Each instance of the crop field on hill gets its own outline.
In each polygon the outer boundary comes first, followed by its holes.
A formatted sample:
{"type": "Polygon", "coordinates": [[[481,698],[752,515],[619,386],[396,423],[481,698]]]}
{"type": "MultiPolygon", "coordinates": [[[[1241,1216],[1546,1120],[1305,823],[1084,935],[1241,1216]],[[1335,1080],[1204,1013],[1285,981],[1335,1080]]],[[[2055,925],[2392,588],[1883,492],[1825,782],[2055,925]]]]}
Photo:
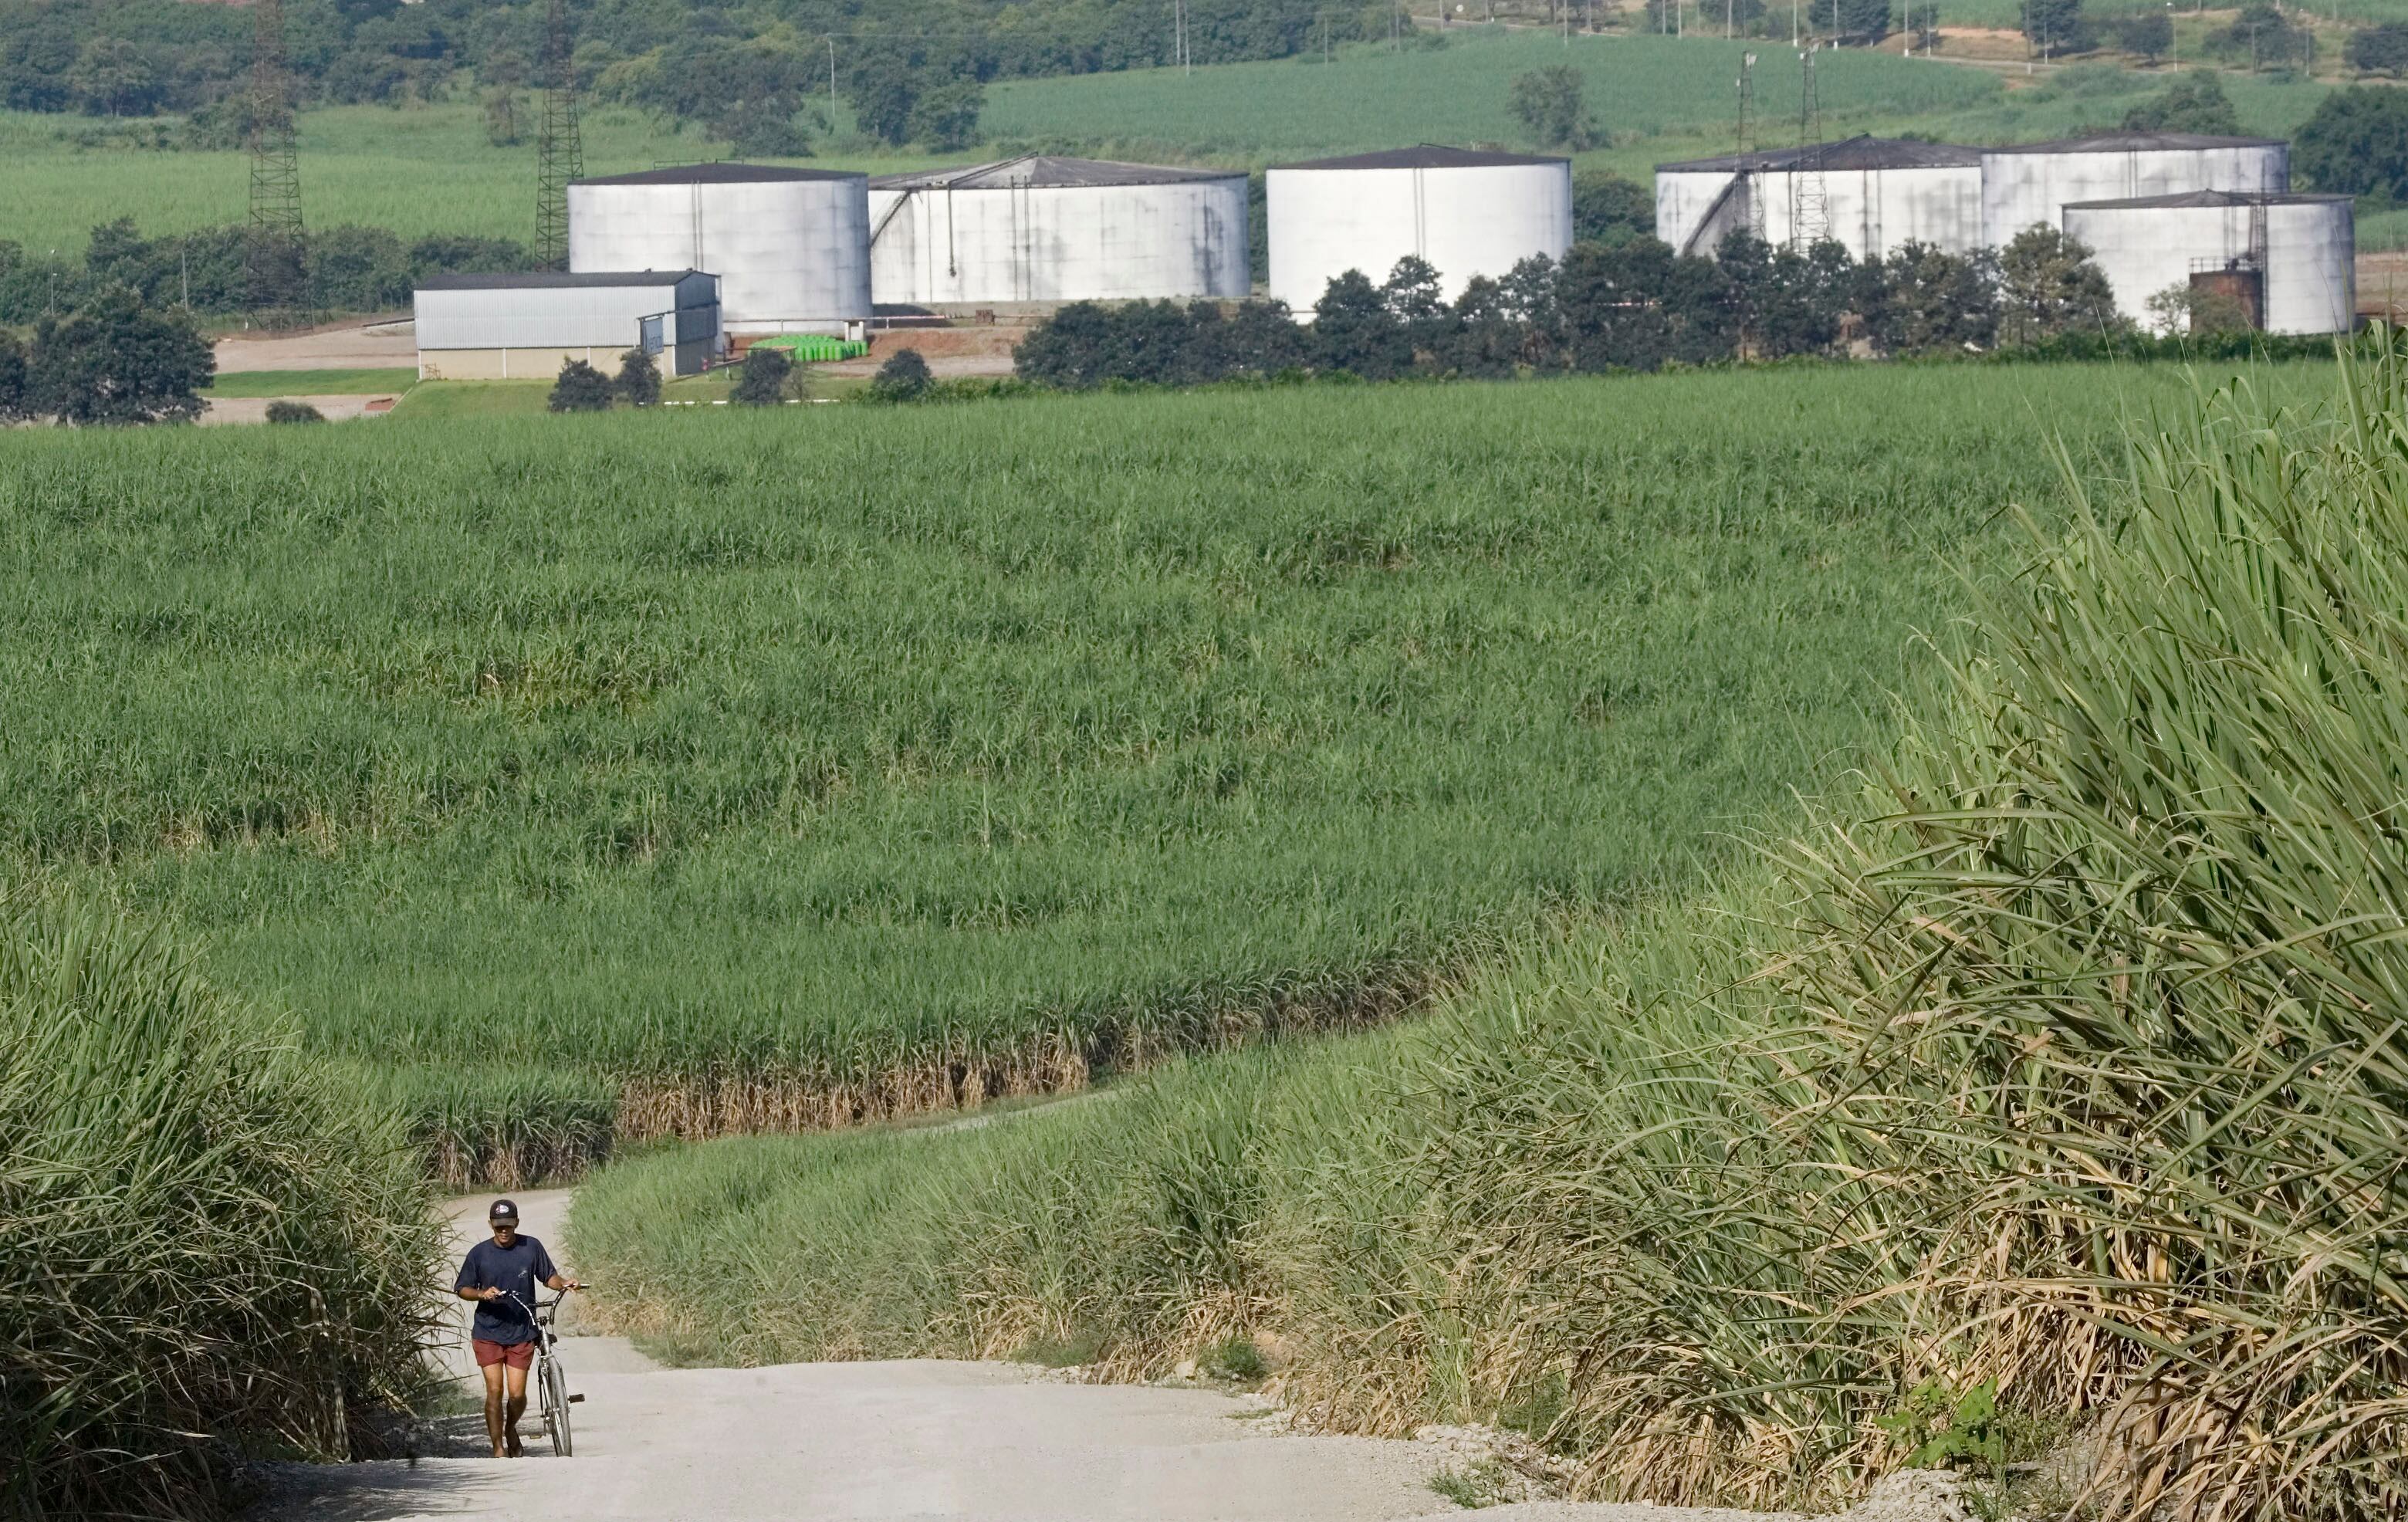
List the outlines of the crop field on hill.
{"type": "Polygon", "coordinates": [[[1481,387],[1323,388],[1035,400],[941,409],[826,409],[180,434],[19,434],[0,452],[0,554],[30,593],[0,611],[0,854],[103,885],[206,940],[218,976],[295,1008],[319,1052],[404,1089],[448,1174],[510,1177],[575,1165],[609,1136],[808,1126],[1060,1085],[1181,1047],[1384,1015],[1449,958],[1539,916],[1679,881],[1857,738],[1903,668],[1911,631],[1947,622],[1956,571],[2006,503],[2053,495],[2045,436],[2099,448],[2117,410],[2181,389],[2170,369],[1842,369],[1481,387]]]}
{"type": "MultiPolygon", "coordinates": [[[[616,1162],[580,1190],[570,1234],[613,1319],[673,1357],[749,1364],[819,1357],[1036,1356],[1120,1378],[1277,1372],[1280,1402],[1322,1428],[1400,1435],[1427,1421],[1515,1428],[1570,1462],[1582,1498],[1835,1513],[1898,1467],[1956,1468],[1972,1515],[2343,1522],[2383,1514],[2407,1486],[2408,1322],[2386,1251],[2408,1228],[2403,854],[2393,824],[2408,774],[2408,355],[2366,346],[2348,366],[2291,366],[2135,418],[2128,452],[2071,459],[2073,510],[2024,517],[1947,607],[1961,622],[1926,650],[1849,784],[1821,787],[1802,819],[1766,820],[1765,850],[1656,903],[1540,927],[1442,985],[1426,1016],[1369,1033],[1202,1057],[987,1127],[731,1140],[616,1162]]],[[[2001,399],[1947,384],[1968,421],[2001,399]]]]}

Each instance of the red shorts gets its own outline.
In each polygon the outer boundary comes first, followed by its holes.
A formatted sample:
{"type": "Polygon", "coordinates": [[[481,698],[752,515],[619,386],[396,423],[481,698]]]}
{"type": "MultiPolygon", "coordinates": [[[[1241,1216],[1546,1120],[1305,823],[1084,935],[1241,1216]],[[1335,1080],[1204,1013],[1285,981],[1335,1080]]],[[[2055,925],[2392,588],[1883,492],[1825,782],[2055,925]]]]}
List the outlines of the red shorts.
{"type": "Polygon", "coordinates": [[[481,1369],[501,1363],[511,1369],[524,1371],[530,1368],[536,1349],[532,1340],[512,1344],[505,1344],[484,1339],[472,1339],[472,1349],[476,1363],[481,1369]]]}

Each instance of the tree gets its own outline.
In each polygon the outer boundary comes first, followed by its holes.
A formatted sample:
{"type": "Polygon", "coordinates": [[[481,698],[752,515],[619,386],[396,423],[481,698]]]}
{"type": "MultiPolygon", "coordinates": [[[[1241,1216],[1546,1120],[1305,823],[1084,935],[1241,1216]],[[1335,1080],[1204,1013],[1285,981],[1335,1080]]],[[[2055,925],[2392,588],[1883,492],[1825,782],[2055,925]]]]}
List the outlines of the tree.
{"type": "Polygon", "coordinates": [[[1401,332],[1410,357],[1436,349],[1450,324],[1450,314],[1438,271],[1426,261],[1412,254],[1401,257],[1381,288],[1382,300],[1401,332]]]}
{"type": "Polygon", "coordinates": [[[1892,355],[1934,352],[1986,347],[1995,340],[1999,321],[1999,298],[1995,274],[1986,258],[1953,255],[1928,244],[1909,241],[1884,259],[1871,259],[1860,266],[1856,304],[1865,320],[1868,336],[1880,352],[1892,355]]]}
{"type": "Polygon", "coordinates": [[[1350,270],[1331,280],[1315,306],[1314,338],[1322,367],[1348,371],[1366,380],[1391,380],[1409,371],[1412,363],[1412,339],[1390,309],[1383,293],[1360,270],[1350,270]]]}
{"type": "Polygon", "coordinates": [[[851,65],[849,93],[859,127],[886,143],[897,146],[915,141],[954,149],[974,140],[983,93],[977,59],[956,45],[923,40],[878,39],[859,49],[851,65]]]}
{"type": "Polygon", "coordinates": [[[925,395],[934,384],[934,377],[924,358],[916,349],[907,347],[897,351],[882,365],[873,378],[869,388],[871,395],[881,400],[899,402],[916,401],[925,395]]]}
{"type": "Polygon", "coordinates": [[[2022,31],[2044,57],[2088,50],[2093,43],[2088,23],[2083,13],[2081,0],[2023,0],[2022,31]]]}
{"type": "Polygon", "coordinates": [[[2197,70],[2177,79],[2157,94],[2129,108],[2122,123],[2129,131],[2181,132],[2230,136],[2239,135],[2240,128],[2235,109],[2223,89],[2218,73],[2211,70],[2197,70]]]}
{"type": "Polygon", "coordinates": [[[1608,170],[1584,169],[1574,171],[1572,181],[1573,240],[1613,245],[1654,235],[1655,208],[1652,194],[1644,187],[1608,170]]]}
{"type": "Polygon", "coordinates": [[[2328,94],[2294,137],[2291,163],[2307,185],[2315,190],[2372,197],[2380,205],[2408,204],[2408,91],[2353,85],[2328,94]]]}
{"type": "Polygon", "coordinates": [[[523,111],[519,98],[511,89],[496,88],[487,95],[484,104],[484,120],[489,144],[498,147],[511,146],[521,141],[523,111]]]}
{"type": "Polygon", "coordinates": [[[2152,64],[2166,55],[2173,46],[2173,31],[2170,12],[2160,8],[2149,8],[2125,18],[2115,23],[2114,34],[2119,44],[2127,50],[2152,64]]]}
{"type": "Polygon", "coordinates": [[[794,366],[791,357],[784,349],[756,344],[748,351],[737,383],[730,393],[730,402],[742,406],[775,406],[783,401],[794,366]]]}
{"type": "Polygon", "coordinates": [[[33,414],[26,352],[15,334],[0,327],[0,424],[22,421],[33,414]]]}
{"type": "Polygon", "coordinates": [[[326,421],[322,413],[311,404],[291,399],[278,399],[270,402],[265,410],[265,421],[271,424],[291,424],[322,423],[326,421]]]}
{"type": "Polygon", "coordinates": [[[2070,331],[2100,331],[2122,325],[2109,284],[2084,243],[2042,223],[2017,235],[1999,254],[2001,341],[2028,344],[2070,331]]]}
{"type": "Polygon", "coordinates": [[[2396,78],[2408,71],[2408,22],[2391,22],[2354,31],[2344,48],[2344,59],[2353,67],[2364,73],[2387,75],[2396,78]]]}
{"type": "Polygon", "coordinates": [[[2237,61],[2245,58],[2253,70],[2266,65],[2287,65],[2305,62],[2313,50],[2314,39],[2305,28],[2296,25],[2285,11],[2265,0],[2255,0],[2240,10],[2231,25],[2209,36],[2208,47],[2237,61]]]}
{"type": "Polygon", "coordinates": [[[1579,70],[1567,64],[1543,67],[1516,76],[1510,85],[1509,108],[1541,146],[1583,150],[1593,145],[1597,133],[1584,104],[1584,79],[1579,70]]]}
{"type": "Polygon", "coordinates": [[[636,408],[656,405],[661,399],[662,382],[659,369],[652,355],[641,348],[634,348],[621,354],[621,366],[614,381],[614,388],[618,395],[636,408]]]}
{"type": "Polygon", "coordinates": [[[159,79],[149,57],[134,43],[120,37],[95,36],[82,46],[65,80],[87,112],[111,116],[150,115],[158,108],[159,79]]]}
{"type": "Polygon", "coordinates": [[[2252,326],[2248,310],[2242,300],[2227,292],[2184,282],[2169,286],[2146,298],[2145,307],[2153,327],[2167,337],[2247,330],[2252,326]]]}
{"type": "Polygon", "coordinates": [[[28,366],[32,409],[77,424],[130,424],[196,419],[204,405],[198,394],[216,373],[212,348],[184,311],[162,312],[146,308],[137,291],[120,282],[105,285],[65,320],[44,319],[37,326],[28,366]]]}
{"type": "Polygon", "coordinates": [[[572,358],[564,361],[548,401],[549,409],[554,412],[608,411],[613,403],[613,387],[610,379],[584,360],[572,358]]]}
{"type": "Polygon", "coordinates": [[[1831,0],[1836,13],[1835,31],[1838,36],[1849,43],[1868,46],[1878,43],[1892,33],[1896,20],[1891,0],[1831,0]]]}

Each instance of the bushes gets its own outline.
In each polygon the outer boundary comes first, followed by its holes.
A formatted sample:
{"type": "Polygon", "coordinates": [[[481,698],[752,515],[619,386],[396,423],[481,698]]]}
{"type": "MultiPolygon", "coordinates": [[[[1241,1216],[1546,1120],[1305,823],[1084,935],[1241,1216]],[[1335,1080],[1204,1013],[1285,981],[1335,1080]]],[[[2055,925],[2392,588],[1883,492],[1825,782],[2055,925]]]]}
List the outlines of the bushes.
{"type": "Polygon", "coordinates": [[[785,399],[794,367],[792,359],[783,350],[773,346],[757,345],[747,351],[738,378],[730,394],[730,402],[741,406],[774,406],[785,399]]]}
{"type": "Polygon", "coordinates": [[[615,395],[613,380],[586,361],[572,358],[565,360],[548,399],[548,409],[553,412],[605,411],[610,409],[615,395]]]}
{"type": "Polygon", "coordinates": [[[294,424],[322,423],[325,421],[322,413],[311,404],[290,399],[278,399],[270,402],[265,410],[265,421],[272,424],[294,424]]]}
{"type": "Polygon", "coordinates": [[[424,1190],[387,1112],[368,1108],[299,1055],[290,1030],[213,990],[169,944],[92,908],[18,896],[0,899],[0,1515],[20,1517],[215,1515],[233,1500],[227,1457],[242,1448],[341,1458],[360,1450],[373,1409],[414,1393],[426,1286],[438,1245],[424,1190]]]}
{"type": "Polygon", "coordinates": [[[623,352],[619,371],[614,380],[614,389],[617,395],[636,407],[654,406],[661,400],[662,381],[658,366],[650,353],[639,347],[623,352]]]}

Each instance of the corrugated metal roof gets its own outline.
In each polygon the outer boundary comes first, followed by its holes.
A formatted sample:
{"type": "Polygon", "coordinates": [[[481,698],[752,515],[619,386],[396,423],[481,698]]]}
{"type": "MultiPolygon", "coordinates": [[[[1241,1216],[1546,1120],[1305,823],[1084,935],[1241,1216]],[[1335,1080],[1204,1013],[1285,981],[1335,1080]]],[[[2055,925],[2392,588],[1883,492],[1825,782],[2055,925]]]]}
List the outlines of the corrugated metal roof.
{"type": "Polygon", "coordinates": [[[1030,153],[1014,158],[962,167],[878,176],[870,179],[871,188],[895,190],[1031,188],[1085,188],[1166,184],[1245,178],[1243,170],[1178,167],[1030,153]]]}
{"type": "Polygon", "coordinates": [[[1424,144],[1412,147],[1269,166],[1280,170],[1340,170],[1412,168],[1450,168],[1570,164],[1569,158],[1548,155],[1526,155],[1507,152],[1459,149],[1441,145],[1424,144]]]}
{"type": "Polygon", "coordinates": [[[688,269],[674,271],[580,272],[568,273],[555,271],[436,274],[415,282],[418,290],[476,290],[651,287],[672,286],[703,272],[688,269]]]}
{"type": "Polygon", "coordinates": [[[1863,170],[1978,166],[1983,150],[1967,146],[1928,142],[1914,139],[1889,139],[1862,135],[1835,142],[1656,165],[1656,172],[1728,172],[1820,167],[1827,170],[1863,170]]]}
{"type": "Polygon", "coordinates": [[[606,177],[581,178],[572,183],[580,185],[651,185],[752,183],[867,179],[863,172],[817,169],[723,162],[663,167],[606,177]]]}
{"type": "Polygon", "coordinates": [[[2200,208],[2238,208],[2263,205],[2319,204],[2350,201],[2355,198],[2347,194],[2306,193],[2240,193],[2214,191],[2200,191],[2144,197],[2109,199],[2067,203],[2063,209],[2130,209],[2200,208]]]}
{"type": "Polygon", "coordinates": [[[1989,154],[2060,153],[2202,150],[2227,148],[2286,146],[2286,139],[2256,136],[2232,136],[2176,132],[2119,131],[2035,143],[2007,145],[1983,150],[1989,154]]]}

